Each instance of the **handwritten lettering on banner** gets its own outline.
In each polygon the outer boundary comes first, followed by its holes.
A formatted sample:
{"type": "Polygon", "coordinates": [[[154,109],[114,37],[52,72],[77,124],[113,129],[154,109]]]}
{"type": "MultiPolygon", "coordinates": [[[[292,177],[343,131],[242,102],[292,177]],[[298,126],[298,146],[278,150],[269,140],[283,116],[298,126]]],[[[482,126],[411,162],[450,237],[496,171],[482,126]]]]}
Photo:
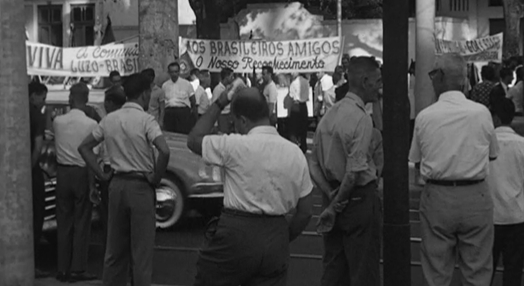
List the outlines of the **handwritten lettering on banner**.
{"type": "Polygon", "coordinates": [[[501,61],[502,59],[503,33],[501,33],[491,36],[468,41],[451,41],[436,39],[435,46],[436,44],[436,54],[454,53],[458,53],[464,56],[465,60],[471,62],[501,61]]]}
{"type": "Polygon", "coordinates": [[[194,67],[201,69],[207,69],[214,72],[218,72],[225,67],[229,67],[236,72],[251,73],[254,68],[259,70],[263,66],[272,66],[276,72],[303,72],[330,71],[334,70],[339,60],[343,44],[339,37],[287,41],[252,41],[230,40],[211,40],[189,39],[182,38],[180,43],[182,68],[190,69],[194,67]]]}
{"type": "Polygon", "coordinates": [[[108,76],[111,71],[115,70],[119,71],[122,75],[127,75],[138,72],[138,58],[139,52],[137,43],[121,44],[113,44],[101,46],[94,46],[67,48],[57,47],[38,43],[26,42],[26,62],[29,75],[65,76],[86,77],[108,76]]]}

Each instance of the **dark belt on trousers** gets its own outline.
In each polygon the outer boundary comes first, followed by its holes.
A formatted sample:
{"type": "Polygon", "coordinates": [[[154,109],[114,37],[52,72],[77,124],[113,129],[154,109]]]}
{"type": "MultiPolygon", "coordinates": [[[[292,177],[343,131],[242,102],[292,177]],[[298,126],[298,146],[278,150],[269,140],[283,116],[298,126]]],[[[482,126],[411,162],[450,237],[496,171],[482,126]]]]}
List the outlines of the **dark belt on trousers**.
{"type": "Polygon", "coordinates": [[[246,217],[259,218],[268,218],[272,217],[273,218],[278,217],[282,217],[285,215],[278,215],[260,214],[254,213],[236,210],[228,208],[224,208],[222,211],[222,213],[234,216],[246,217]]]}
{"type": "Polygon", "coordinates": [[[478,184],[484,181],[484,179],[476,180],[437,180],[427,179],[426,183],[435,185],[444,186],[468,186],[478,184]]]}
{"type": "Polygon", "coordinates": [[[76,165],[62,164],[58,163],[57,165],[58,167],[69,168],[85,168],[85,165],[84,167],[76,165]]]}
{"type": "Polygon", "coordinates": [[[146,174],[147,173],[141,172],[115,172],[113,176],[114,178],[131,179],[139,180],[143,180],[147,181],[146,174]]]}

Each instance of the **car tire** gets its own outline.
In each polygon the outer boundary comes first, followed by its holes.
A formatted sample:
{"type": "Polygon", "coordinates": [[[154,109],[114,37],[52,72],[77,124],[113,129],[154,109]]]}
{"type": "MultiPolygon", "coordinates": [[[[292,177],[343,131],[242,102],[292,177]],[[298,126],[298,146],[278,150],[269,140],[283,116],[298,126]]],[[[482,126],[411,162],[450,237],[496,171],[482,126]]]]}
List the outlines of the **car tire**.
{"type": "Polygon", "coordinates": [[[160,185],[156,190],[156,203],[155,207],[156,215],[156,228],[165,229],[172,227],[181,221],[185,213],[187,207],[187,203],[186,197],[178,181],[170,178],[163,178],[160,183],[160,185]]]}

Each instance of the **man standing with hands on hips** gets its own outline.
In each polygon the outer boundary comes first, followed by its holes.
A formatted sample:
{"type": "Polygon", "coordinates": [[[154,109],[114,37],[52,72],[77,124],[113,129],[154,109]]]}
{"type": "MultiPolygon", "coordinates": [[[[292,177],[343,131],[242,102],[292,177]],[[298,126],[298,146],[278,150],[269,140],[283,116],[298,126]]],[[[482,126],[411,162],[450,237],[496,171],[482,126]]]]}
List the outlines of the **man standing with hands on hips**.
{"type": "Polygon", "coordinates": [[[299,147],[279,135],[275,127],[270,125],[268,105],[264,96],[255,88],[236,88],[242,85],[242,80],[238,78],[233,83],[231,89],[223,92],[196,125],[189,135],[188,146],[192,151],[202,156],[206,163],[219,166],[223,169],[225,175],[224,186],[224,209],[215,228],[207,231],[208,237],[198,259],[195,286],[264,285],[286,286],[287,271],[289,263],[289,242],[296,238],[306,226],[311,216],[313,186],[310,180],[306,159],[299,147]],[[222,109],[230,103],[236,127],[239,134],[223,135],[209,135],[222,109]],[[296,212],[289,223],[284,216],[294,208],[296,212]]]}
{"type": "Polygon", "coordinates": [[[103,286],[123,286],[127,284],[129,266],[131,261],[134,286],[147,286],[151,285],[153,251],[155,234],[155,189],[165,172],[170,156],[170,152],[159,125],[153,117],[145,112],[150,102],[151,86],[148,78],[140,74],[132,74],[124,84],[127,101],[122,108],[107,115],[89,136],[84,141],[79,148],[80,153],[88,165],[102,181],[111,180],[109,187],[109,214],[107,246],[105,257],[103,277],[103,286]],[[105,140],[111,163],[112,172],[104,174],[92,149],[105,140]],[[155,146],[159,154],[155,163],[155,158],[151,145],[155,146]]]}
{"type": "Polygon", "coordinates": [[[468,100],[462,91],[466,81],[467,72],[465,60],[459,54],[445,54],[437,58],[434,69],[429,73],[438,101],[420,112],[416,118],[413,139],[409,156],[410,161],[420,165],[420,173],[427,182],[420,198],[421,236],[421,260],[424,277],[429,286],[450,285],[456,262],[461,270],[463,286],[489,286],[493,269],[492,260],[492,249],[494,238],[493,213],[493,202],[485,179],[488,174],[488,161],[496,159],[499,151],[497,140],[490,112],[484,105],[468,100]]]}

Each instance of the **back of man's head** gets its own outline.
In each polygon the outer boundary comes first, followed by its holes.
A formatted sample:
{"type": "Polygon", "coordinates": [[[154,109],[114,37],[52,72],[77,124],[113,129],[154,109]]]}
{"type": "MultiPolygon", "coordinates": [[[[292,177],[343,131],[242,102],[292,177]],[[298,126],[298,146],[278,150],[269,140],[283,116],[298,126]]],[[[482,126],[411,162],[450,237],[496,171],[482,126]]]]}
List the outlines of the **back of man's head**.
{"type": "Polygon", "coordinates": [[[146,68],[148,69],[144,69],[141,73],[147,77],[149,80],[150,78],[151,83],[153,83],[156,75],[155,76],[155,72],[154,69],[150,68],[146,68]]]}
{"type": "Polygon", "coordinates": [[[491,81],[495,81],[495,70],[492,66],[486,65],[482,67],[481,72],[481,76],[483,80],[491,81]]]}
{"type": "Polygon", "coordinates": [[[227,78],[233,74],[233,70],[230,68],[226,68],[228,67],[224,68],[223,68],[220,73],[221,79],[222,80],[226,79],[227,78]]]}
{"type": "Polygon", "coordinates": [[[75,104],[80,105],[85,105],[88,101],[89,94],[89,90],[88,86],[84,83],[80,82],[75,84],[70,88],[70,95],[71,99],[75,104]]]}
{"type": "Polygon", "coordinates": [[[499,73],[500,77],[501,80],[505,80],[506,78],[514,76],[513,75],[513,71],[509,68],[505,67],[501,69],[499,73]]]}
{"type": "Polygon", "coordinates": [[[512,122],[514,118],[515,114],[515,106],[512,100],[507,98],[502,98],[500,102],[493,107],[492,110],[493,115],[497,116],[499,119],[502,125],[510,125],[512,122]]]}
{"type": "Polygon", "coordinates": [[[129,76],[128,80],[126,80],[123,86],[125,94],[128,99],[137,99],[145,92],[149,90],[150,90],[150,82],[148,78],[144,75],[139,73],[136,73],[129,76]]]}
{"type": "Polygon", "coordinates": [[[47,87],[43,84],[38,82],[32,82],[28,85],[28,89],[29,95],[35,94],[38,95],[43,95],[43,94],[48,92],[48,91],[47,87]]]}
{"type": "Polygon", "coordinates": [[[199,76],[200,70],[198,68],[194,68],[192,69],[191,69],[190,73],[190,77],[194,77],[198,78],[199,76]]]}
{"type": "Polygon", "coordinates": [[[347,71],[349,76],[348,81],[350,86],[355,87],[359,87],[362,83],[362,78],[368,76],[375,71],[379,70],[380,66],[374,57],[362,56],[358,57],[352,57],[348,66],[347,71]]]}
{"type": "Polygon", "coordinates": [[[115,106],[121,107],[126,101],[126,96],[124,91],[122,87],[114,86],[112,87],[111,87],[105,91],[105,96],[104,101],[112,102],[115,106]]]}
{"type": "Polygon", "coordinates": [[[252,122],[258,122],[265,119],[269,119],[269,108],[266,99],[260,92],[257,88],[244,88],[239,91],[235,96],[231,104],[231,110],[236,117],[240,117],[242,116],[246,118],[252,122]]]}
{"type": "Polygon", "coordinates": [[[461,55],[457,53],[450,53],[437,56],[436,61],[435,67],[441,70],[444,77],[446,85],[451,89],[448,90],[462,90],[466,82],[467,72],[467,63],[461,55]]]}

